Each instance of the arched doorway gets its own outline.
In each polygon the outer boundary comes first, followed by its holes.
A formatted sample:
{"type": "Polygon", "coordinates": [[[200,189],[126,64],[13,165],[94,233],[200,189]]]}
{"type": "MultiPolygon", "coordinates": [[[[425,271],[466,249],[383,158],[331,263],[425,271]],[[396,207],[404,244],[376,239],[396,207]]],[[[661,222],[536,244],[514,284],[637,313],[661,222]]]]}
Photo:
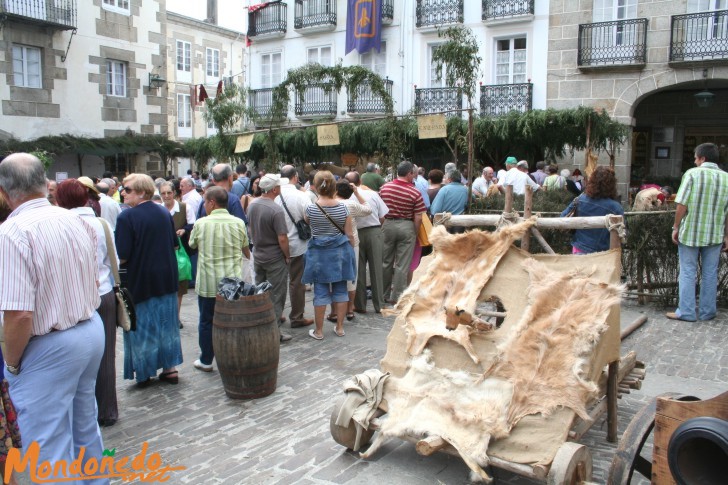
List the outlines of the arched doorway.
{"type": "Polygon", "coordinates": [[[638,99],[634,105],[633,114],[634,125],[631,143],[631,185],[638,184],[645,180],[655,183],[668,183],[676,187],[683,173],[688,169],[693,167],[693,152],[695,147],[701,143],[712,142],[717,144],[721,151],[721,166],[725,169],[728,165],[728,79],[708,79],[681,83],[673,85],[668,88],[655,90],[638,99]],[[700,106],[695,95],[706,90],[714,95],[709,106],[700,106]]]}

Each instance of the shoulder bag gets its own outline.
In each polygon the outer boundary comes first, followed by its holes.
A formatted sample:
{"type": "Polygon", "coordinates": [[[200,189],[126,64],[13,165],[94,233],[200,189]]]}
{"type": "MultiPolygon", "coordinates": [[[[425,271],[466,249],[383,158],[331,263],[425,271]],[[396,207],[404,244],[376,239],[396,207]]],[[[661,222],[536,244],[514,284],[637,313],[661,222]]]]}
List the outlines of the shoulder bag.
{"type": "Polygon", "coordinates": [[[127,332],[136,330],[136,315],[132,297],[128,289],[120,286],[120,279],[118,265],[109,227],[104,219],[98,218],[101,223],[104,230],[107,248],[107,253],[110,259],[112,272],[115,282],[114,291],[117,303],[117,325],[127,332]]]}
{"type": "Polygon", "coordinates": [[[312,236],[310,225],[303,219],[296,221],[293,218],[285,202],[285,200],[281,194],[280,196],[283,206],[291,221],[296,228],[298,235],[299,239],[304,240],[309,240],[312,236]]]}

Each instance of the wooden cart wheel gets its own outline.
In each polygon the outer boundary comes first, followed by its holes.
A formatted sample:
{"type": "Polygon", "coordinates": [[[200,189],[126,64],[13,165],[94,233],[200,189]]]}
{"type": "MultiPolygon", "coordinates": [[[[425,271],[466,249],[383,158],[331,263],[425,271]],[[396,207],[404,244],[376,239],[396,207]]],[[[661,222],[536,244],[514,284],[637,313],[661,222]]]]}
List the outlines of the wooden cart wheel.
{"type": "MultiPolygon", "coordinates": [[[[333,438],[337,443],[349,449],[354,449],[356,441],[356,426],[352,420],[350,420],[347,427],[344,427],[336,424],[337,419],[341,408],[342,408],[345,398],[340,398],[335,404],[330,417],[330,431],[333,438]]],[[[373,429],[362,430],[362,436],[360,442],[360,447],[364,447],[369,443],[374,433],[373,429]]]]}
{"type": "Polygon", "coordinates": [[[592,477],[592,457],[589,449],[585,446],[577,443],[569,442],[564,442],[557,452],[547,476],[547,485],[575,485],[590,481],[592,477]]]}
{"type": "MultiPolygon", "coordinates": [[[[630,484],[635,471],[647,479],[651,479],[652,473],[652,457],[643,457],[641,453],[644,446],[654,429],[657,397],[656,397],[641,409],[634,417],[623,434],[611,465],[607,481],[607,485],[625,485],[630,484]]],[[[699,400],[690,396],[684,396],[674,393],[667,393],[658,396],[687,401],[699,400]]]]}

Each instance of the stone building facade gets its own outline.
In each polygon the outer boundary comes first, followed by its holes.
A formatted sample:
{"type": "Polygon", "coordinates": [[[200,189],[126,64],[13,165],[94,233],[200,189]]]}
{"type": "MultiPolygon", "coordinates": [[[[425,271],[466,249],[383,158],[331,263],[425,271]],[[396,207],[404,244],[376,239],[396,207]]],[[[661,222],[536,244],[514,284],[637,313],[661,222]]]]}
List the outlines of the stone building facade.
{"type": "MultiPolygon", "coordinates": [[[[0,94],[2,114],[0,118],[0,137],[27,140],[42,136],[66,134],[95,138],[111,137],[123,135],[166,134],[168,130],[166,88],[150,88],[148,84],[149,74],[165,71],[167,62],[165,0],[59,0],[55,2],[41,2],[30,0],[6,0],[0,4],[0,94]]],[[[145,167],[146,155],[132,155],[112,160],[99,154],[76,155],[58,153],[52,172],[67,172],[72,176],[81,173],[98,174],[108,169],[119,173],[145,167]]]]}
{"type": "MultiPolygon", "coordinates": [[[[728,20],[725,0],[682,0],[662,1],[640,0],[550,0],[547,105],[553,108],[564,108],[584,105],[606,110],[613,118],[632,127],[632,134],[617,155],[617,171],[623,194],[627,183],[669,177],[676,179],[693,163],[692,150],[697,144],[708,141],[721,145],[721,163],[728,162],[728,20]]],[[[583,165],[583,155],[577,154],[573,161],[576,166],[583,165]]],[[[600,164],[608,164],[606,154],[601,154],[600,164]]]]}

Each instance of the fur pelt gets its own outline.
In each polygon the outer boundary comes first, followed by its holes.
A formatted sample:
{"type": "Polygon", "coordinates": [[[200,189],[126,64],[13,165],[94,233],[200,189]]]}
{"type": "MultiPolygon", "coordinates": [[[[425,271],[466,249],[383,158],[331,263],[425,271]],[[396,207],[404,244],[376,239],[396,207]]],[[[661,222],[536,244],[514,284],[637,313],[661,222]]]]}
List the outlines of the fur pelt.
{"type": "MultiPolygon", "coordinates": [[[[592,278],[592,274],[576,271],[554,272],[532,258],[522,264],[530,276],[529,303],[522,317],[516,324],[493,331],[499,334],[498,350],[493,365],[482,376],[437,368],[430,360],[429,350],[412,359],[407,373],[401,378],[391,378],[385,386],[384,396],[389,405],[378,436],[364,457],[370,457],[388,437],[437,435],[455,447],[473,472],[485,480],[490,479],[481,468],[488,464],[487,450],[491,439],[504,437],[526,415],[540,413],[548,415],[561,406],[571,409],[585,420],[589,420],[585,405],[598,387],[587,379],[590,359],[602,333],[608,329],[607,319],[611,308],[619,302],[622,287],[601,282],[592,278]]],[[[449,299],[451,292],[439,292],[438,297],[442,300],[449,299]]],[[[445,315],[439,313],[439,325],[444,329],[445,315]]],[[[419,317],[410,323],[419,330],[419,317]]],[[[469,328],[459,324],[456,331],[469,328]]]]}
{"type": "Polygon", "coordinates": [[[474,313],[481,290],[492,276],[498,263],[515,240],[520,239],[535,223],[536,217],[526,221],[505,227],[494,233],[482,231],[470,231],[465,234],[449,235],[443,226],[434,227],[430,236],[435,255],[426,272],[403,293],[393,311],[399,315],[395,324],[404,325],[407,333],[407,350],[410,355],[419,355],[432,337],[437,336],[454,341],[462,346],[476,364],[480,360],[471,344],[470,335],[477,329],[462,325],[453,330],[448,330],[443,323],[446,319],[445,308],[457,308],[470,314],[474,313]]]}

